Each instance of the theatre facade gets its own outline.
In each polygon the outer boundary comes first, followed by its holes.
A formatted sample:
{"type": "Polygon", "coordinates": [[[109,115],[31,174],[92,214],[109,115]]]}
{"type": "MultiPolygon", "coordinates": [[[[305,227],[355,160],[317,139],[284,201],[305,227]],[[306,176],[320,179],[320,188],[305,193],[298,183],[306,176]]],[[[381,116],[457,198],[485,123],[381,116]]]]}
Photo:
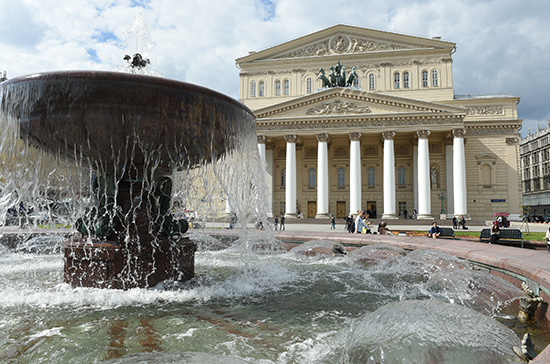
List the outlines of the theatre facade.
{"type": "Polygon", "coordinates": [[[438,38],[425,38],[343,25],[337,25],[246,56],[235,60],[240,71],[240,101],[253,110],[257,120],[258,147],[267,169],[267,181],[274,215],[326,218],[332,215],[341,218],[360,209],[368,209],[378,217],[389,219],[410,216],[415,209],[419,218],[430,219],[456,215],[477,219],[491,219],[494,212],[504,211],[520,217],[519,138],[520,120],[517,113],[519,97],[510,95],[460,96],[454,94],[452,68],[456,44],[438,38]]]}

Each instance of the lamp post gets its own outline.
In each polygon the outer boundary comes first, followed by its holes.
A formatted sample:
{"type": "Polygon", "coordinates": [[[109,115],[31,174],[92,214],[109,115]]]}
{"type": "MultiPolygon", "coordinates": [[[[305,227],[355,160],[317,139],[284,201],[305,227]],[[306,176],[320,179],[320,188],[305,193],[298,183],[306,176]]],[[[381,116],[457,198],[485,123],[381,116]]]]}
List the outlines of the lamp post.
{"type": "Polygon", "coordinates": [[[441,215],[445,214],[444,207],[444,202],[446,198],[446,193],[444,189],[443,188],[439,194],[438,192],[438,199],[442,200],[441,201],[441,215]]]}

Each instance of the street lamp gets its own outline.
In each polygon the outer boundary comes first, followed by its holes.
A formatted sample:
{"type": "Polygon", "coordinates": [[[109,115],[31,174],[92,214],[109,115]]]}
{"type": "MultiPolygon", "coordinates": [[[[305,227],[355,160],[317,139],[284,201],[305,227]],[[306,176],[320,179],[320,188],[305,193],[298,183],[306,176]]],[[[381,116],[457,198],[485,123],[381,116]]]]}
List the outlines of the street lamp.
{"type": "Polygon", "coordinates": [[[441,215],[445,214],[444,207],[444,202],[446,198],[446,193],[444,189],[443,188],[439,194],[438,192],[438,199],[442,200],[441,201],[441,215]]]}

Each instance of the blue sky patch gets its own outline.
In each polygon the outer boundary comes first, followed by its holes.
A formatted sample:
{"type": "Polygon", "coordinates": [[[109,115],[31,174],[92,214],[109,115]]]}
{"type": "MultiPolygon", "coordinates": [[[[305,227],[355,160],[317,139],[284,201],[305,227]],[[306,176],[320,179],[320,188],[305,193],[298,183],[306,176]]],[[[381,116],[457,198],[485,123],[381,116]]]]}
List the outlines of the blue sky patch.
{"type": "Polygon", "coordinates": [[[90,48],[86,48],[86,50],[88,54],[93,62],[98,64],[102,62],[101,61],[97,54],[97,53],[94,49],[90,48]]]}
{"type": "Polygon", "coordinates": [[[276,11],[276,7],[275,3],[271,0],[257,0],[257,6],[263,15],[263,19],[264,21],[268,21],[272,19],[275,15],[276,11]]]}
{"type": "Polygon", "coordinates": [[[108,31],[98,30],[97,32],[92,38],[97,41],[103,43],[112,40],[116,42],[118,40],[114,33],[110,31],[108,31]]]}

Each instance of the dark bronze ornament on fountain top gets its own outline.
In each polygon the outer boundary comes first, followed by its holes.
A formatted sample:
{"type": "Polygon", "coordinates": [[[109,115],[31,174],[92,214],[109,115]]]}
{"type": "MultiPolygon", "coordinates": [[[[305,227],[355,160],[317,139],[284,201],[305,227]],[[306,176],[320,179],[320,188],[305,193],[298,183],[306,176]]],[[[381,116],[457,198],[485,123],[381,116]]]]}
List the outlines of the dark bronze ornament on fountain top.
{"type": "Polygon", "coordinates": [[[144,59],[140,53],[136,53],[132,58],[130,55],[125,55],[123,59],[127,61],[130,65],[132,69],[141,69],[147,66],[147,64],[151,64],[149,59],[144,59]]]}
{"type": "Polygon", "coordinates": [[[77,221],[76,227],[84,239],[71,243],[65,250],[65,280],[74,286],[109,288],[151,287],[167,279],[188,280],[194,276],[194,260],[195,244],[182,236],[188,229],[187,221],[175,219],[170,212],[172,191],[171,175],[175,170],[192,168],[220,158],[228,151],[234,148],[239,138],[255,130],[255,120],[252,112],[238,101],[216,92],[199,86],[167,79],[129,73],[82,71],[45,73],[11,79],[0,86],[1,112],[9,115],[18,121],[20,138],[41,149],[91,167],[95,174],[91,194],[94,201],[88,212],[77,221]]]}

